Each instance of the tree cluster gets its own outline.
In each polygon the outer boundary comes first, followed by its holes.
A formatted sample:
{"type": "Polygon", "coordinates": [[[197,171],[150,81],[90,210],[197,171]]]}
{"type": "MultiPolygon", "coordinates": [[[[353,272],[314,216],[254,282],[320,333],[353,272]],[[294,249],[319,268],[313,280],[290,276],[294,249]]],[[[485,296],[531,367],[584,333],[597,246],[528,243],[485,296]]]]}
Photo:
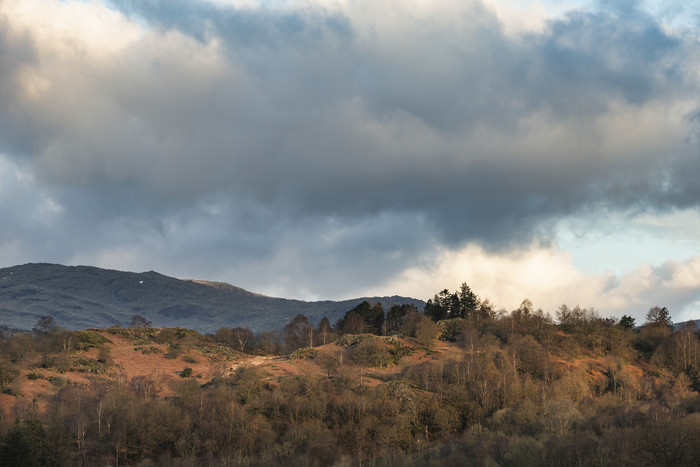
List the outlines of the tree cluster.
{"type": "MultiPolygon", "coordinates": [[[[435,321],[434,307],[422,313],[410,307],[393,307],[379,320],[381,305],[362,304],[347,313],[335,331],[326,318],[315,327],[301,314],[277,332],[255,334],[245,328],[223,328],[211,337],[180,328],[156,329],[145,327],[111,330],[140,342],[149,339],[180,351],[195,354],[218,344],[237,352],[290,352],[337,341],[337,348],[298,352],[299,358],[313,358],[322,372],[272,378],[260,367],[244,366],[201,385],[188,373],[172,385],[167,396],[154,377],[109,378],[107,372],[95,372],[87,385],[62,384],[42,412],[29,401],[16,404],[13,414],[0,414],[0,465],[209,465],[213,466],[292,465],[537,465],[548,466],[649,465],[695,466],[700,458],[700,337],[693,322],[672,331],[669,311],[651,309],[644,327],[636,329],[627,321],[601,318],[594,309],[559,307],[556,321],[526,300],[515,310],[495,312],[478,299],[462,316],[449,308],[445,318],[435,321]],[[367,384],[367,370],[393,368],[407,355],[431,357],[404,362],[395,373],[378,373],[373,384],[367,384]],[[442,354],[429,350],[433,339],[453,340],[452,352],[442,354]],[[390,329],[401,337],[385,337],[390,329]]],[[[33,334],[18,334],[0,339],[0,386],[6,394],[19,396],[19,368],[57,367],[79,349],[109,347],[97,333],[66,331],[43,322],[33,334]]]]}

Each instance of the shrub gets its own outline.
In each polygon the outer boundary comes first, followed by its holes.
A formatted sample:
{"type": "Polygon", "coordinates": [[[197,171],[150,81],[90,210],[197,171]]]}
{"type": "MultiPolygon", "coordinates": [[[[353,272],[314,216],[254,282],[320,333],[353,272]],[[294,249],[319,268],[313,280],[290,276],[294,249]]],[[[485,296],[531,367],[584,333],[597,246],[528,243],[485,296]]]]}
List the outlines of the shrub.
{"type": "Polygon", "coordinates": [[[374,337],[369,334],[347,334],[342,336],[337,339],[336,344],[342,347],[352,346],[361,342],[367,339],[371,339],[374,337]]]}
{"type": "Polygon", "coordinates": [[[139,351],[143,354],[145,355],[156,354],[162,353],[162,350],[160,348],[153,346],[143,347],[139,346],[134,348],[135,351],[139,351]]]}
{"type": "Polygon", "coordinates": [[[179,345],[177,344],[171,344],[168,348],[168,350],[164,355],[165,358],[170,359],[176,359],[182,352],[179,345]]]}
{"type": "Polygon", "coordinates": [[[178,375],[183,378],[188,378],[192,376],[193,370],[191,367],[187,367],[182,370],[183,371],[178,372],[178,375]]]}
{"type": "Polygon", "coordinates": [[[8,362],[0,362],[0,387],[2,387],[9,383],[16,378],[19,373],[19,371],[15,366],[8,362]]]}
{"type": "Polygon", "coordinates": [[[428,316],[423,316],[420,322],[416,325],[415,336],[417,342],[422,345],[429,348],[432,344],[434,339],[438,336],[440,332],[437,325],[428,316]]]}
{"type": "Polygon", "coordinates": [[[394,362],[387,344],[381,341],[373,339],[366,339],[355,346],[352,355],[352,359],[363,366],[368,367],[385,367],[394,362]]]}
{"type": "Polygon", "coordinates": [[[290,360],[301,359],[313,359],[318,355],[318,350],[311,348],[300,348],[293,351],[290,355],[290,360]]]}
{"type": "Polygon", "coordinates": [[[98,348],[106,343],[112,343],[109,339],[95,332],[89,331],[77,331],[74,333],[76,340],[76,349],[79,351],[83,351],[87,350],[91,348],[98,348]]]}
{"type": "Polygon", "coordinates": [[[183,358],[183,360],[187,363],[194,364],[198,363],[198,359],[191,355],[185,355],[183,358]]]}
{"type": "Polygon", "coordinates": [[[163,328],[155,337],[155,341],[161,343],[174,344],[184,340],[188,340],[199,343],[202,339],[202,336],[196,331],[178,327],[163,328]]]}
{"type": "Polygon", "coordinates": [[[463,331],[464,324],[464,320],[460,318],[453,318],[453,319],[440,320],[437,324],[439,331],[439,339],[447,341],[455,342],[459,336],[463,331]]]}
{"type": "Polygon", "coordinates": [[[58,387],[62,387],[66,385],[67,381],[64,377],[60,377],[50,376],[47,379],[51,384],[58,387]]]}

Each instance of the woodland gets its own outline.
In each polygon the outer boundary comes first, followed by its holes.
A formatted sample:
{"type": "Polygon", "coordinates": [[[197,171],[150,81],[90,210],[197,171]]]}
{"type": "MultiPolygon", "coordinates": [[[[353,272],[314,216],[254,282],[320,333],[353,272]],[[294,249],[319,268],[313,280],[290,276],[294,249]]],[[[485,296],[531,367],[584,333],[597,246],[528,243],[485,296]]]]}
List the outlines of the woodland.
{"type": "Polygon", "coordinates": [[[281,329],[255,333],[243,327],[224,327],[207,336],[184,328],[153,328],[144,316],[135,315],[130,327],[71,331],[57,327],[49,315],[39,320],[32,333],[5,332],[0,340],[0,465],[55,466],[137,465],[142,466],[383,466],[387,465],[428,466],[451,465],[498,466],[697,466],[700,459],[700,338],[694,321],[674,326],[669,309],[653,306],[642,324],[629,316],[603,319],[595,309],[561,305],[552,317],[526,300],[515,310],[498,310],[464,284],[456,291],[441,290],[421,311],[412,306],[363,302],[334,324],[326,318],[315,324],[299,314],[281,329]],[[178,371],[149,372],[120,359],[121,351],[178,371]]]}

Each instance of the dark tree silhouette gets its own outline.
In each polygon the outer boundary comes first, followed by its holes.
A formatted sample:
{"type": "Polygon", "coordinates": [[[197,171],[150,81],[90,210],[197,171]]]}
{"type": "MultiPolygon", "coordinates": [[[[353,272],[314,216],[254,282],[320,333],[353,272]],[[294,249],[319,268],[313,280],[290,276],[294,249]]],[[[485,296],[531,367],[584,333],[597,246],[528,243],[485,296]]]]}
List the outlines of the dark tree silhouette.
{"type": "Polygon", "coordinates": [[[284,327],[284,331],[285,341],[290,349],[294,350],[295,349],[305,347],[313,347],[314,327],[309,321],[307,317],[302,314],[298,314],[293,320],[284,327]]]}
{"type": "Polygon", "coordinates": [[[53,316],[45,316],[40,318],[35,326],[32,330],[35,334],[40,335],[46,335],[57,327],[54,320],[53,316]]]}
{"type": "Polygon", "coordinates": [[[620,320],[618,324],[621,327],[629,329],[633,329],[635,325],[635,318],[632,317],[628,315],[623,315],[620,320]]]}
{"type": "Polygon", "coordinates": [[[136,315],[133,315],[132,320],[130,324],[130,327],[135,328],[144,328],[152,326],[152,322],[148,320],[143,316],[138,314],[134,314],[136,315]]]}
{"type": "Polygon", "coordinates": [[[666,327],[673,330],[673,322],[672,322],[669,310],[665,307],[654,306],[647,312],[646,317],[646,321],[644,326],[659,327],[666,327]]]}

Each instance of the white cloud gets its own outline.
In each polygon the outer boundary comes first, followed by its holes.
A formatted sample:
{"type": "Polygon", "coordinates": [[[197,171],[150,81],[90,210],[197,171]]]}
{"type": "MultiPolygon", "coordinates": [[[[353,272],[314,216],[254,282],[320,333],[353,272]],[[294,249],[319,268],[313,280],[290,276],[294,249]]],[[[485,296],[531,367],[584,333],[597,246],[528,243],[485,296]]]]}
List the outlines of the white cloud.
{"type": "Polygon", "coordinates": [[[562,304],[596,307],[603,316],[631,315],[641,323],[646,312],[653,306],[668,306],[675,318],[689,319],[700,316],[700,309],[691,303],[700,297],[700,257],[695,256],[683,261],[669,260],[657,266],[642,264],[630,272],[619,276],[610,271],[600,274],[584,274],[573,265],[571,254],[554,247],[533,247],[500,253],[489,253],[474,244],[457,251],[443,250],[429,267],[408,269],[399,277],[382,286],[401,294],[415,295],[426,300],[442,289],[457,290],[461,282],[467,282],[480,297],[490,299],[492,303],[507,310],[515,309],[527,297],[537,306],[553,315],[557,307],[562,304]]]}

